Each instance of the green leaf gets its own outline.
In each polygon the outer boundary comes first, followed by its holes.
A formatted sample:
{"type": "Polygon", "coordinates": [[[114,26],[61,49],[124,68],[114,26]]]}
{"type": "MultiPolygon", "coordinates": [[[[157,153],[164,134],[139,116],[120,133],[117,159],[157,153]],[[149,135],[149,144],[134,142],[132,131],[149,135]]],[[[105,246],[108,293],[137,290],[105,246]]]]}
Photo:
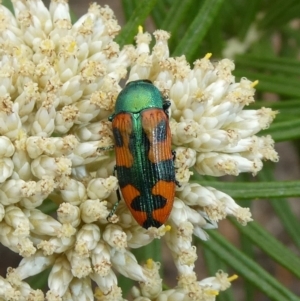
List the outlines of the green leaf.
{"type": "MultiPolygon", "coordinates": [[[[300,249],[300,238],[299,234],[300,222],[297,216],[293,213],[288,201],[285,199],[272,198],[270,202],[270,204],[273,208],[281,222],[285,230],[290,236],[297,247],[300,249]]],[[[258,174],[258,178],[263,181],[267,181],[274,180],[273,169],[265,168],[258,174]]]]}
{"type": "Polygon", "coordinates": [[[263,198],[270,198],[274,197],[281,198],[289,197],[300,196],[300,181],[281,181],[259,182],[255,182],[251,183],[247,182],[224,182],[214,181],[216,182],[208,181],[202,181],[199,183],[203,186],[210,186],[215,188],[229,195],[235,199],[243,200],[263,198]]]}
{"type": "Polygon", "coordinates": [[[285,199],[271,199],[270,204],[277,216],[280,220],[282,224],[282,225],[286,232],[291,238],[296,246],[300,249],[300,238],[299,233],[300,225],[299,220],[295,213],[292,210],[287,200],[285,199]]]}
{"type": "Polygon", "coordinates": [[[240,40],[244,40],[248,32],[250,27],[253,23],[255,19],[257,12],[258,7],[261,2],[261,0],[251,0],[246,3],[247,8],[243,14],[243,21],[238,29],[238,31],[237,36],[238,36],[240,40]]]}
{"type": "Polygon", "coordinates": [[[259,80],[259,84],[255,88],[259,91],[263,91],[276,93],[292,97],[300,97],[300,93],[299,80],[295,78],[285,77],[287,76],[269,75],[263,74],[259,72],[254,72],[244,69],[239,68],[239,69],[234,71],[234,75],[240,78],[242,77],[246,77],[251,80],[259,80]]]}
{"type": "MultiPolygon", "coordinates": [[[[248,109],[252,110],[255,109],[259,109],[263,107],[267,107],[273,109],[271,110],[276,110],[280,113],[278,114],[277,114],[275,119],[271,125],[271,131],[275,123],[286,121],[297,120],[300,115],[300,111],[299,100],[283,100],[274,102],[268,101],[261,101],[257,100],[255,103],[251,104],[247,107],[244,109],[248,109]]],[[[264,133],[259,133],[262,134],[264,133]]]]}
{"type": "Polygon", "coordinates": [[[159,0],[161,1],[158,1],[151,14],[155,23],[156,27],[157,28],[162,29],[162,24],[165,18],[167,11],[167,9],[166,4],[164,0],[159,0]]]}
{"type": "Polygon", "coordinates": [[[26,279],[26,282],[32,287],[30,288],[37,289],[44,289],[47,287],[48,279],[51,269],[52,268],[49,268],[36,275],[30,277],[26,279]]]}
{"type": "Polygon", "coordinates": [[[258,109],[262,107],[268,107],[273,109],[274,110],[278,110],[280,111],[280,115],[285,114],[289,114],[296,110],[298,110],[300,111],[299,105],[300,101],[300,99],[293,99],[291,100],[283,100],[276,102],[266,101],[262,101],[258,100],[254,103],[250,104],[246,109],[258,109]]]}
{"type": "Polygon", "coordinates": [[[266,12],[263,19],[262,17],[258,23],[260,29],[264,29],[277,26],[277,20],[280,19],[280,15],[281,16],[286,13],[286,12],[289,8],[294,6],[295,3],[298,3],[294,0],[286,0],[284,1],[280,0],[276,0],[278,1],[273,1],[269,2],[269,6],[267,8],[267,14],[266,12]]]}
{"type": "Polygon", "coordinates": [[[118,275],[118,286],[120,286],[121,287],[123,296],[127,296],[129,294],[130,290],[133,286],[134,285],[134,281],[122,275],[118,275]]]}
{"type": "Polygon", "coordinates": [[[14,11],[12,3],[10,0],[2,0],[2,5],[8,8],[10,11],[14,13],[14,11]]]}
{"type": "Polygon", "coordinates": [[[187,16],[186,14],[195,1],[193,0],[188,0],[184,1],[180,0],[173,0],[173,4],[165,17],[162,21],[161,28],[168,31],[172,34],[176,32],[180,26],[187,16]]]}
{"type": "Polygon", "coordinates": [[[291,3],[284,12],[283,12],[277,17],[275,22],[274,22],[276,27],[286,26],[288,23],[289,22],[299,17],[299,12],[300,8],[299,1],[295,0],[292,0],[291,3]]]}
{"type": "Polygon", "coordinates": [[[300,258],[293,253],[258,224],[255,222],[248,223],[247,226],[242,226],[237,222],[231,218],[231,221],[240,232],[244,236],[248,237],[252,242],[277,262],[295,275],[300,278],[300,258]]]}
{"type": "MultiPolygon", "coordinates": [[[[203,248],[202,252],[203,252],[205,264],[208,270],[209,275],[215,275],[218,270],[227,270],[227,264],[226,264],[215,254],[206,248],[203,248]]],[[[234,301],[233,294],[232,290],[227,290],[218,295],[218,301],[234,301]]],[[[196,242],[197,248],[199,244],[199,243],[196,242]]]]}
{"type": "Polygon", "coordinates": [[[129,20],[126,24],[122,29],[120,34],[116,37],[116,42],[122,46],[126,44],[132,43],[134,36],[137,34],[138,30],[138,26],[144,23],[145,20],[155,5],[157,1],[158,0],[143,0],[139,1],[139,5],[136,7],[129,20]]]}
{"type": "Polygon", "coordinates": [[[300,121],[299,117],[296,119],[291,119],[287,121],[277,122],[273,124],[267,129],[259,133],[261,135],[271,135],[274,141],[278,142],[280,141],[284,141],[296,139],[300,137],[300,121]]]}
{"type": "Polygon", "coordinates": [[[214,19],[220,10],[222,4],[224,0],[204,0],[204,1],[198,13],[193,21],[187,30],[185,34],[175,49],[173,55],[178,56],[184,54],[188,60],[190,60],[199,47],[203,39],[214,20],[214,19]]]}
{"type": "Polygon", "coordinates": [[[300,298],[293,294],[278,281],[274,278],[268,273],[259,265],[253,260],[249,258],[242,252],[232,245],[220,234],[213,230],[209,230],[210,240],[206,242],[202,242],[203,246],[207,248],[220,257],[223,261],[228,263],[238,274],[249,281],[274,301],[280,301],[284,300],[295,301],[300,301],[300,298]]]}
{"type": "Polygon", "coordinates": [[[208,32],[206,38],[208,42],[208,47],[207,45],[208,51],[205,51],[211,53],[212,53],[214,57],[221,57],[221,55],[224,45],[225,42],[223,38],[222,26],[223,26],[221,18],[215,18],[215,19],[208,32]]]}
{"type": "Polygon", "coordinates": [[[151,258],[154,261],[161,261],[161,241],[157,239],[154,239],[151,243],[138,249],[138,250],[133,249],[133,253],[134,253],[139,263],[140,262],[146,262],[146,260],[151,258]]]}
{"type": "Polygon", "coordinates": [[[125,18],[126,21],[128,21],[133,12],[135,8],[135,1],[133,0],[122,0],[122,5],[125,18]]]}
{"type": "Polygon", "coordinates": [[[261,70],[266,70],[269,74],[271,70],[277,74],[286,75],[292,76],[291,75],[300,76],[300,64],[299,60],[295,59],[288,58],[270,57],[263,57],[255,55],[248,54],[248,55],[237,56],[235,59],[235,64],[241,68],[248,67],[252,69],[255,68],[261,70]]]}
{"type": "MultiPolygon", "coordinates": [[[[241,235],[240,234],[240,239],[241,251],[250,258],[255,258],[254,247],[253,243],[252,243],[248,237],[241,235]]],[[[255,299],[255,295],[256,289],[254,285],[246,279],[243,281],[245,282],[244,289],[246,297],[246,301],[256,300],[255,299]]],[[[248,204],[244,206],[250,207],[251,203],[249,200],[249,206],[248,204]]],[[[243,206],[245,202],[246,203],[245,201],[243,204],[243,206]]]]}
{"type": "Polygon", "coordinates": [[[58,205],[56,203],[49,199],[45,199],[47,200],[44,200],[42,204],[38,207],[36,208],[38,209],[44,213],[49,215],[56,211],[58,209],[58,205]]]}

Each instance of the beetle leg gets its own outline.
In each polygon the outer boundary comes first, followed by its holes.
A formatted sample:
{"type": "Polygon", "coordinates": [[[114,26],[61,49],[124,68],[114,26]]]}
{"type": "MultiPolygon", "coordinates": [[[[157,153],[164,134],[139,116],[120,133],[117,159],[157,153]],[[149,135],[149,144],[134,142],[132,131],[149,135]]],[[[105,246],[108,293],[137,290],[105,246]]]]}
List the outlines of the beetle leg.
{"type": "Polygon", "coordinates": [[[163,109],[168,118],[169,118],[169,111],[168,110],[171,105],[171,102],[169,100],[165,100],[163,104],[163,109]]]}
{"type": "Polygon", "coordinates": [[[110,221],[110,218],[114,215],[119,203],[121,200],[120,193],[118,189],[117,191],[117,197],[120,198],[114,205],[112,209],[108,215],[106,219],[108,220],[106,221],[110,221]]]}
{"type": "Polygon", "coordinates": [[[102,151],[108,151],[113,150],[114,146],[115,145],[108,145],[110,146],[102,147],[98,147],[97,150],[102,151]]]}
{"type": "MultiPolygon", "coordinates": [[[[121,200],[121,196],[119,187],[116,191],[117,197],[117,201],[114,205],[112,209],[106,219],[107,219],[108,222],[113,215],[114,215],[119,203],[121,200]]],[[[116,165],[114,168],[113,175],[116,176],[116,165]]]]}
{"type": "Polygon", "coordinates": [[[173,150],[172,149],[173,161],[175,161],[176,157],[176,152],[177,151],[173,150]]]}

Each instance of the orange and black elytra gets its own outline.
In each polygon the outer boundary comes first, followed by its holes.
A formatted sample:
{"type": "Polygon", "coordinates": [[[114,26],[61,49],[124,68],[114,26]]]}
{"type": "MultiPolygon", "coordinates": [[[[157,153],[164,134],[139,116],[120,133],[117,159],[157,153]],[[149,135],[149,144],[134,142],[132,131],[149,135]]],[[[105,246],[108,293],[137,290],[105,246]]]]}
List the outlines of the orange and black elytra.
{"type": "MultiPolygon", "coordinates": [[[[128,83],[120,93],[116,101],[115,110],[114,114],[108,118],[112,123],[113,133],[115,141],[116,166],[115,169],[122,195],[130,211],[137,222],[144,228],[155,227],[159,227],[166,222],[172,209],[175,193],[175,188],[177,183],[175,179],[174,156],[171,146],[171,133],[169,125],[169,119],[167,111],[170,105],[169,101],[165,100],[159,90],[149,80],[139,80],[128,83]]],[[[117,203],[108,217],[112,216],[116,208],[117,203]]],[[[118,203],[120,200],[120,193],[118,192],[118,203]]]]}

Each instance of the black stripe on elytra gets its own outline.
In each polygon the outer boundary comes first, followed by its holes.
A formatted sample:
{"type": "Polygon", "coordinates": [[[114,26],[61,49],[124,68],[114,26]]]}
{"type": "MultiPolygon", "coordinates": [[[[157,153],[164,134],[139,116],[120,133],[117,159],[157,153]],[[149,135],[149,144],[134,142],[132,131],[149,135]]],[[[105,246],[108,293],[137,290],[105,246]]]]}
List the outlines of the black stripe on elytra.
{"type": "MultiPolygon", "coordinates": [[[[137,152],[136,147],[137,147],[136,144],[137,144],[136,141],[136,134],[133,132],[132,131],[129,137],[129,142],[128,147],[130,151],[130,152],[133,156],[135,159],[136,155],[136,150],[137,152]]],[[[141,148],[142,148],[142,145],[138,146],[141,148]]]]}
{"type": "MultiPolygon", "coordinates": [[[[154,169],[157,176],[157,180],[161,180],[169,182],[174,182],[175,180],[175,171],[173,159],[169,159],[169,160],[162,161],[155,163],[151,163],[152,167],[152,169],[154,169]]],[[[154,185],[156,184],[155,182],[154,185]]]]}
{"type": "Polygon", "coordinates": [[[142,192],[142,194],[141,195],[134,198],[130,205],[133,210],[143,212],[147,212],[155,210],[164,208],[166,205],[167,201],[168,200],[160,195],[152,195],[151,200],[151,210],[144,210],[147,208],[145,208],[147,204],[143,203],[145,202],[145,197],[142,192]]]}
{"type": "Polygon", "coordinates": [[[118,147],[122,147],[123,145],[123,139],[122,134],[121,134],[119,129],[116,127],[113,128],[113,133],[115,141],[116,146],[118,147]]]}
{"type": "Polygon", "coordinates": [[[148,216],[146,220],[144,222],[142,226],[144,227],[142,228],[148,229],[150,227],[154,227],[159,228],[162,224],[162,223],[152,218],[152,216],[148,216]]]}
{"type": "Polygon", "coordinates": [[[123,188],[128,185],[134,186],[137,190],[139,190],[139,186],[138,188],[135,184],[136,183],[132,175],[132,168],[130,167],[120,166],[116,166],[117,174],[118,179],[120,188],[123,188]]]}
{"type": "MultiPolygon", "coordinates": [[[[149,160],[147,155],[148,170],[143,174],[140,176],[145,177],[143,182],[147,184],[146,186],[151,188],[150,192],[154,186],[159,180],[170,181],[175,181],[175,174],[174,163],[173,159],[166,160],[154,163],[149,160]],[[147,177],[146,175],[145,173],[147,173],[147,177]]],[[[145,154],[149,154],[150,148],[150,142],[146,134],[143,129],[142,133],[143,137],[142,139],[143,143],[143,147],[145,154]]],[[[160,134],[160,138],[162,138],[162,134],[161,136],[160,134]]]]}
{"type": "Polygon", "coordinates": [[[160,142],[161,142],[167,139],[167,121],[164,119],[157,124],[153,132],[153,141],[154,139],[153,143],[160,142]]]}
{"type": "Polygon", "coordinates": [[[176,182],[175,175],[174,163],[171,158],[170,160],[162,161],[158,163],[151,163],[150,173],[145,172],[141,174],[135,174],[133,167],[117,166],[116,167],[119,183],[120,188],[123,188],[128,185],[134,186],[136,189],[142,193],[141,197],[146,200],[149,196],[154,197],[151,192],[156,183],[161,180],[168,182],[176,182]]]}

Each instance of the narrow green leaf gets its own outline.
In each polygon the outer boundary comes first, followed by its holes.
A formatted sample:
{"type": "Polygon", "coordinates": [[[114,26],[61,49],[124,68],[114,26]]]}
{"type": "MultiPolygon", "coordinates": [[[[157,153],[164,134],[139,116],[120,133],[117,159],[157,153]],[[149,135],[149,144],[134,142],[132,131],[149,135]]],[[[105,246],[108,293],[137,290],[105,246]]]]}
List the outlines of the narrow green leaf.
{"type": "Polygon", "coordinates": [[[186,32],[182,39],[174,51],[173,55],[176,56],[184,54],[188,60],[191,59],[194,54],[198,48],[212,23],[220,10],[222,4],[224,0],[204,0],[202,5],[198,13],[186,32]]]}
{"type": "Polygon", "coordinates": [[[47,287],[48,279],[51,269],[52,268],[47,268],[49,269],[44,270],[40,273],[36,275],[30,277],[26,279],[26,282],[30,285],[32,289],[40,289],[42,290],[46,288],[47,287]]]}
{"type": "MultiPolygon", "coordinates": [[[[254,246],[247,236],[240,235],[240,239],[241,251],[250,258],[255,258],[254,250],[254,246]]],[[[246,279],[243,281],[245,282],[244,287],[245,294],[246,300],[244,301],[250,301],[255,300],[255,295],[256,289],[254,285],[246,279]]],[[[247,202],[243,202],[243,204],[246,207],[250,207],[251,202],[249,200],[248,204],[250,205],[244,204],[247,202]]]]}
{"type": "Polygon", "coordinates": [[[221,57],[222,55],[222,51],[224,47],[225,42],[223,38],[223,20],[220,18],[215,18],[213,23],[208,32],[207,36],[205,40],[209,43],[208,44],[207,46],[208,50],[207,52],[213,53],[214,58],[215,57],[221,57]]]}
{"type": "MultiPolygon", "coordinates": [[[[220,258],[213,253],[209,250],[207,248],[203,248],[203,250],[202,250],[206,265],[205,263],[205,265],[207,268],[209,274],[214,274],[220,269],[227,267],[220,259],[220,258]]],[[[198,240],[196,243],[197,247],[198,245],[198,240]]]]}
{"type": "Polygon", "coordinates": [[[133,0],[122,0],[122,5],[125,18],[126,21],[128,21],[133,12],[135,8],[135,1],[133,0]]]}
{"type": "Polygon", "coordinates": [[[77,15],[71,10],[70,11],[71,23],[74,24],[78,19],[77,15]]]}
{"type": "Polygon", "coordinates": [[[260,290],[266,294],[271,300],[276,301],[288,300],[291,301],[300,301],[300,298],[295,295],[282,285],[268,273],[262,268],[253,260],[249,258],[239,250],[233,246],[223,237],[218,233],[213,230],[212,231],[208,231],[210,236],[210,240],[206,242],[202,242],[202,244],[220,257],[224,261],[234,268],[234,269],[238,274],[252,283],[260,290]]]}
{"type": "Polygon", "coordinates": [[[244,70],[239,69],[234,71],[234,75],[238,77],[246,77],[252,80],[259,80],[259,84],[255,88],[259,91],[276,93],[292,97],[300,97],[300,91],[299,82],[296,78],[292,78],[281,76],[267,75],[257,72],[253,72],[243,69],[244,70]]]}
{"type": "Polygon", "coordinates": [[[3,6],[7,7],[10,11],[14,13],[13,5],[12,4],[11,0],[3,0],[2,3],[3,6]]]}
{"type": "Polygon", "coordinates": [[[264,19],[262,17],[258,23],[259,28],[267,28],[271,27],[276,26],[276,22],[280,15],[285,13],[285,11],[295,3],[294,0],[289,0],[281,1],[283,0],[279,0],[271,2],[270,2],[268,7],[267,14],[264,15],[264,19]]]}
{"type": "MultiPolygon", "coordinates": [[[[249,195],[249,199],[262,198],[268,198],[272,194],[277,196],[270,198],[270,205],[271,205],[281,221],[284,228],[296,245],[300,248],[300,238],[299,233],[300,223],[297,217],[293,213],[288,202],[287,202],[285,198],[278,198],[278,196],[285,196],[286,192],[288,197],[289,190],[300,186],[300,181],[278,181],[274,182],[273,168],[268,168],[268,164],[258,175],[257,177],[261,182],[254,183],[238,182],[231,183],[227,182],[217,182],[213,179],[209,179],[205,182],[198,179],[202,186],[211,186],[230,195],[237,200],[242,200],[242,205],[249,207],[247,198],[249,195]],[[271,192],[266,194],[262,186],[271,192]],[[277,187],[273,187],[275,183],[277,187]],[[240,189],[240,185],[242,185],[242,189],[240,189]],[[256,189],[258,193],[255,193],[256,189]]],[[[244,182],[246,174],[242,174],[244,182]]]]}
{"type": "Polygon", "coordinates": [[[298,119],[300,115],[300,99],[298,100],[283,100],[274,102],[268,101],[261,101],[257,100],[255,103],[251,104],[247,107],[244,109],[248,109],[252,110],[255,109],[259,109],[263,107],[267,107],[277,111],[280,113],[278,114],[277,114],[275,119],[272,124],[271,127],[273,127],[274,123],[282,122],[285,121],[285,122],[298,119]]]}
{"type": "Polygon", "coordinates": [[[146,246],[140,247],[137,249],[132,249],[132,250],[136,257],[139,263],[140,262],[145,262],[146,260],[151,258],[152,259],[155,261],[157,261],[161,262],[161,241],[157,239],[156,239],[146,246]]]}
{"type": "MultiPolygon", "coordinates": [[[[227,270],[228,265],[223,262],[217,255],[206,248],[203,248],[202,250],[205,262],[205,264],[208,270],[209,275],[215,275],[218,270],[227,270]]],[[[218,296],[218,301],[234,301],[233,294],[232,290],[227,290],[223,292],[218,296]]],[[[198,246],[198,244],[196,241],[196,245],[198,246]]]]}
{"type": "Polygon", "coordinates": [[[237,222],[231,218],[231,221],[240,232],[247,237],[257,246],[261,249],[278,263],[284,267],[295,275],[300,278],[300,258],[293,253],[281,243],[259,225],[255,222],[249,223],[246,227],[241,225],[237,222]]]}
{"type": "Polygon", "coordinates": [[[281,15],[280,13],[276,18],[276,20],[273,20],[273,22],[272,27],[276,27],[277,28],[285,25],[290,21],[294,19],[299,17],[300,6],[299,3],[295,2],[295,0],[290,2],[292,2],[284,11],[281,11],[281,15]]]}
{"type": "Polygon", "coordinates": [[[166,5],[164,2],[166,1],[160,0],[162,1],[158,1],[155,7],[152,11],[152,14],[151,14],[155,23],[156,27],[157,28],[161,29],[162,28],[162,24],[165,18],[166,12],[166,5]]]}
{"type": "Polygon", "coordinates": [[[116,37],[116,42],[122,46],[126,44],[131,43],[135,35],[137,34],[138,30],[138,26],[142,24],[150,13],[157,1],[158,0],[141,0],[136,8],[132,14],[129,20],[126,24],[122,29],[120,34],[116,37]]]}
{"type": "Polygon", "coordinates": [[[296,139],[300,137],[300,120],[298,117],[297,119],[293,119],[286,121],[278,122],[273,124],[267,129],[261,132],[260,131],[260,135],[271,135],[274,140],[274,141],[278,142],[280,141],[284,141],[296,139]]]}
{"type": "Polygon", "coordinates": [[[261,3],[261,0],[252,0],[250,1],[249,1],[245,4],[243,4],[247,6],[247,8],[243,14],[243,21],[238,29],[238,31],[237,36],[238,36],[240,40],[244,40],[245,37],[248,32],[250,27],[253,23],[255,19],[258,12],[258,8],[260,3],[261,3]]]}
{"type": "MultiPolygon", "coordinates": [[[[240,248],[243,253],[250,258],[255,258],[255,247],[251,240],[246,236],[242,235],[239,236],[240,242],[240,248]]],[[[244,283],[245,301],[251,301],[255,300],[256,293],[256,289],[254,285],[246,279],[244,279],[244,283]]],[[[239,181],[244,181],[248,180],[249,176],[248,174],[242,174],[236,179],[239,181]]],[[[245,207],[251,207],[251,206],[253,202],[250,200],[246,200],[242,202],[242,206],[245,207]]]]}
{"type": "Polygon", "coordinates": [[[284,26],[294,19],[297,19],[299,16],[300,7],[299,3],[297,3],[291,6],[286,10],[285,14],[281,14],[277,19],[276,22],[276,26],[277,28],[283,26],[284,26]]]}
{"type": "Polygon", "coordinates": [[[163,20],[161,27],[163,29],[171,32],[171,34],[175,33],[178,29],[185,18],[187,17],[186,14],[189,9],[194,2],[194,0],[188,0],[184,1],[180,0],[174,0],[172,6],[163,20]]]}
{"type": "Polygon", "coordinates": [[[36,208],[38,209],[44,213],[49,215],[56,211],[58,209],[58,205],[56,203],[49,199],[45,199],[47,200],[44,200],[42,204],[38,207],[36,208]]]}
{"type": "Polygon", "coordinates": [[[295,75],[298,76],[300,75],[300,64],[299,60],[293,59],[286,59],[275,57],[259,57],[255,55],[243,55],[235,57],[235,64],[240,68],[250,67],[251,68],[257,68],[260,70],[267,70],[268,72],[273,71],[279,74],[295,75]]]}
{"type": "MultiPolygon", "coordinates": [[[[237,35],[242,26],[242,24],[245,20],[247,13],[248,14],[250,6],[252,5],[252,1],[246,4],[245,2],[241,1],[231,0],[233,1],[225,1],[223,6],[222,7],[220,16],[217,18],[221,19],[223,27],[223,39],[226,39],[234,37],[237,38],[239,37],[237,35]],[[245,18],[241,18],[241,16],[245,17],[245,18]]],[[[256,0],[254,0],[255,3],[256,0]]]]}
{"type": "MultiPolygon", "coordinates": [[[[157,239],[154,239],[151,243],[145,246],[141,247],[137,249],[131,249],[131,251],[135,256],[137,260],[140,264],[144,264],[148,259],[152,259],[155,262],[163,262],[162,257],[162,241],[157,239]]],[[[161,277],[163,273],[163,272],[163,265],[160,271],[161,277]]],[[[132,284],[131,286],[128,287],[132,287],[132,284]]]]}
{"type": "Polygon", "coordinates": [[[210,186],[215,188],[229,195],[235,199],[244,200],[251,199],[266,198],[270,198],[274,197],[281,198],[287,197],[300,196],[300,181],[291,181],[257,182],[227,182],[213,181],[215,182],[207,181],[200,181],[201,186],[210,186]]]}
{"type": "Polygon", "coordinates": [[[285,57],[267,56],[261,56],[260,58],[255,54],[246,54],[243,56],[250,58],[256,58],[254,59],[259,60],[263,63],[264,62],[271,64],[273,63],[276,64],[283,64],[287,66],[292,67],[296,64],[296,66],[300,66],[300,62],[291,57],[285,57]]]}
{"type": "Polygon", "coordinates": [[[287,200],[273,199],[272,199],[270,203],[276,213],[278,217],[281,221],[283,226],[286,231],[291,237],[295,245],[300,249],[300,238],[299,233],[300,225],[299,221],[297,217],[292,211],[290,206],[287,200]]]}
{"type": "MultiPolygon", "coordinates": [[[[291,238],[297,247],[300,249],[300,238],[299,234],[300,222],[298,218],[295,214],[293,214],[292,210],[287,200],[283,199],[280,199],[275,198],[271,199],[270,204],[272,206],[278,217],[281,221],[284,228],[291,238]]],[[[274,180],[274,175],[273,170],[267,169],[263,169],[258,175],[258,179],[262,180],[263,181],[267,181],[274,180]]]]}
{"type": "Polygon", "coordinates": [[[134,281],[120,274],[119,276],[118,274],[118,286],[120,286],[121,287],[123,296],[125,297],[129,294],[130,290],[133,286],[134,285],[134,281]]]}
{"type": "Polygon", "coordinates": [[[276,102],[266,101],[262,101],[258,100],[254,103],[250,104],[246,109],[258,109],[262,107],[268,107],[273,109],[274,110],[279,110],[281,114],[290,113],[291,113],[296,110],[300,110],[299,103],[300,105],[300,99],[294,100],[295,99],[289,100],[284,100],[283,98],[283,100],[276,102]]]}
{"type": "Polygon", "coordinates": [[[2,0],[2,3],[1,4],[7,8],[13,13],[14,13],[13,4],[12,6],[11,0],[2,0]]]}
{"type": "MultiPolygon", "coordinates": [[[[295,41],[295,45],[293,42],[294,45],[290,45],[292,46],[292,48],[296,48],[298,51],[300,42],[300,37],[299,32],[297,28],[288,27],[284,27],[281,31],[282,34],[284,39],[283,42],[284,42],[287,40],[293,40],[295,41]]],[[[291,47],[286,43],[285,42],[283,46],[287,45],[289,50],[291,47]]],[[[295,57],[294,55],[293,57],[295,57]]]]}
{"type": "Polygon", "coordinates": [[[239,68],[239,70],[234,71],[235,75],[240,76],[246,76],[253,79],[257,79],[261,81],[256,87],[258,89],[262,83],[264,81],[276,84],[277,85],[286,85],[286,90],[288,89],[295,88],[299,82],[296,78],[286,78],[286,76],[280,75],[261,73],[263,72],[255,72],[244,69],[239,68]]]}

